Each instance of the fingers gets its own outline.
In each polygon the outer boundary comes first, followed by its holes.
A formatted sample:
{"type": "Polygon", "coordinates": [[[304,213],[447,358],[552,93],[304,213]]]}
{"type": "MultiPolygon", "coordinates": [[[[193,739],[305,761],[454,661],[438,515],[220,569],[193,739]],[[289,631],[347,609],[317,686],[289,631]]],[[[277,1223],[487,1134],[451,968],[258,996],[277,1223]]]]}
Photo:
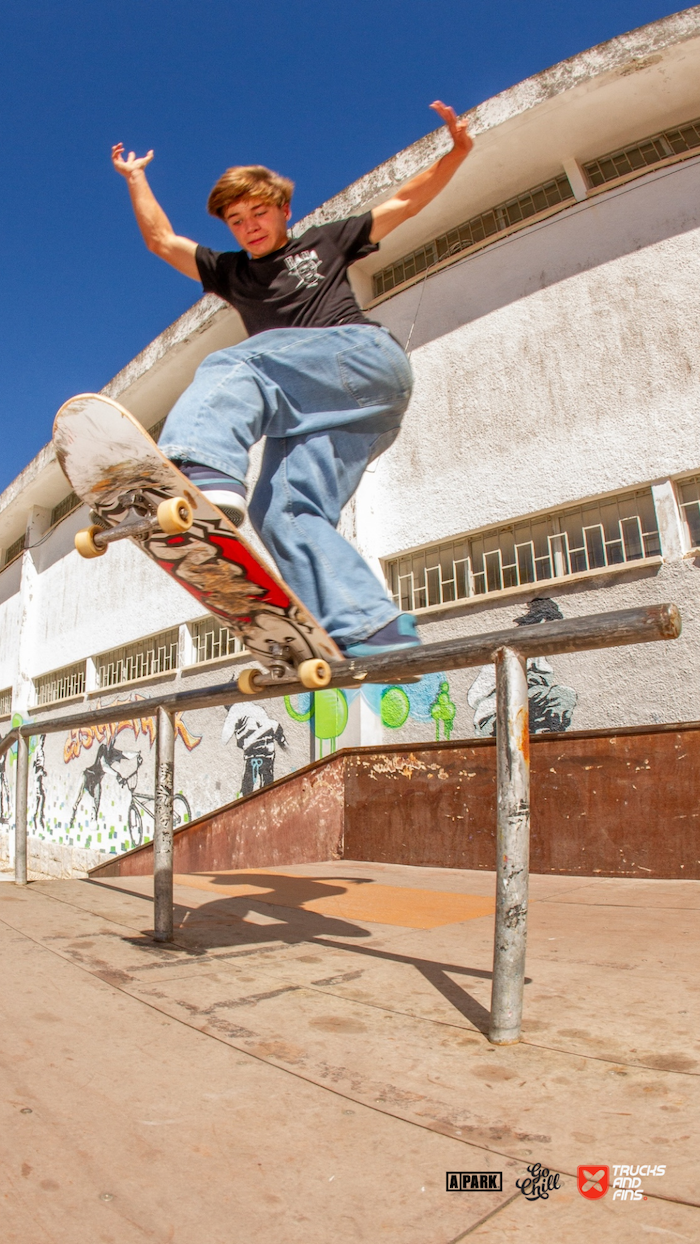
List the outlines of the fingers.
{"type": "Polygon", "coordinates": [[[429,106],[435,111],[446,121],[451,120],[456,121],[456,115],[453,108],[444,104],[442,101],[436,100],[429,106]]]}
{"type": "Polygon", "coordinates": [[[474,145],[468,129],[468,122],[464,120],[459,120],[453,108],[438,100],[433,102],[430,106],[442,118],[449,130],[455,146],[468,153],[474,145]]]}
{"type": "Polygon", "coordinates": [[[130,151],[126,156],[124,147],[122,143],[117,143],[112,146],[111,153],[112,162],[117,170],[125,175],[133,171],[143,169],[154,157],[154,149],[149,150],[144,157],[137,157],[135,151],[130,151]]]}

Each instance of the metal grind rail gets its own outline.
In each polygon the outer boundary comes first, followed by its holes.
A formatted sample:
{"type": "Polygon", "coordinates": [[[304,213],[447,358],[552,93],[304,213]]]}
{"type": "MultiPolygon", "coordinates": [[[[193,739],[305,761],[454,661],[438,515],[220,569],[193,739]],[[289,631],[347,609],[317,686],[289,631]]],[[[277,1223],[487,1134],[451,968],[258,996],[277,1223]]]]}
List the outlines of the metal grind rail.
{"type": "MultiPolygon", "coordinates": [[[[521,1036],[528,902],[530,817],[529,780],[529,726],[527,658],[675,639],[681,634],[681,615],[674,604],[658,604],[460,638],[381,656],[332,663],[331,688],[354,687],[364,681],[398,683],[429,673],[495,663],[497,690],[497,784],[496,905],[492,992],[489,1038],[493,1044],[517,1043],[521,1036]]],[[[230,682],[138,701],[138,715],[157,717],[154,852],[154,939],[161,943],[173,940],[173,855],[174,713],[251,700],[230,682]]],[[[27,821],[28,755],[29,737],[131,719],[135,710],[134,702],[48,718],[12,730],[0,740],[0,755],[16,742],[18,746],[15,833],[15,883],[27,884],[27,821]]],[[[256,700],[305,691],[298,681],[266,678],[254,688],[256,700]]]]}

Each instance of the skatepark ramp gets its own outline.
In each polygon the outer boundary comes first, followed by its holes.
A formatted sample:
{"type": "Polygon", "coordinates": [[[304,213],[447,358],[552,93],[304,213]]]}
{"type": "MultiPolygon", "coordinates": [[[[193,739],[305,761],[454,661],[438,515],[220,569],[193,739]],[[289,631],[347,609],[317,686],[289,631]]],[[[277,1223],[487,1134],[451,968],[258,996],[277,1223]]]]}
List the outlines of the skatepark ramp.
{"type": "MultiPolygon", "coordinates": [[[[497,728],[495,751],[495,831],[496,901],[493,980],[489,1039],[497,1045],[520,1041],[524,989],[530,841],[530,747],[527,675],[527,658],[674,639],[681,633],[680,613],[674,604],[661,604],[545,623],[533,628],[518,628],[455,639],[368,658],[354,658],[332,662],[330,687],[356,686],[365,680],[398,683],[427,673],[494,663],[496,672],[497,728]]],[[[246,699],[227,684],[141,701],[140,712],[157,716],[155,800],[155,828],[152,852],[154,884],[154,936],[157,941],[173,941],[173,865],[174,713],[246,699]]],[[[17,741],[17,762],[15,833],[15,881],[22,886],[27,883],[28,740],[38,727],[29,723],[12,730],[0,741],[0,754],[17,741]]],[[[112,707],[42,720],[41,734],[127,719],[134,706],[112,707]]],[[[256,699],[299,693],[303,688],[297,681],[261,676],[255,687],[256,699]]]]}
{"type": "MultiPolygon", "coordinates": [[[[175,831],[173,846],[173,868],[175,875],[262,868],[346,859],[417,866],[493,870],[496,828],[496,741],[488,739],[346,748],[313,763],[244,798],[233,801],[175,831]]],[[[700,879],[700,864],[695,847],[700,826],[700,722],[537,735],[531,739],[530,759],[532,819],[529,872],[593,876],[700,879]]],[[[149,843],[96,865],[89,874],[97,878],[152,875],[153,843],[149,843]]]]}

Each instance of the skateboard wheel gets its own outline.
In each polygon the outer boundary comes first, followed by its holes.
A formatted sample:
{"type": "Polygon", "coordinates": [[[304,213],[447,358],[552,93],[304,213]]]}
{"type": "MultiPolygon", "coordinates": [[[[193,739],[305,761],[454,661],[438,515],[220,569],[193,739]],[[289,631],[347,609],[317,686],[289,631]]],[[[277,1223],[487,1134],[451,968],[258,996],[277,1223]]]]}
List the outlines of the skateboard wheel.
{"type": "Polygon", "coordinates": [[[327,661],[320,659],[310,659],[300,663],[297,669],[297,673],[302,685],[308,689],[316,689],[326,687],[331,679],[331,668],[327,661]]]}
{"type": "Polygon", "coordinates": [[[88,559],[102,556],[107,550],[107,545],[99,546],[95,544],[94,539],[95,534],[105,529],[98,525],[94,525],[76,532],[74,540],[75,547],[81,557],[88,559]]]}
{"type": "Polygon", "coordinates": [[[163,501],[158,505],[157,518],[161,530],[168,534],[176,534],[186,531],[191,527],[193,520],[193,514],[192,509],[188,502],[182,497],[175,497],[163,501]]]}
{"type": "Polygon", "coordinates": [[[249,695],[254,694],[261,689],[257,681],[260,671],[254,668],[245,668],[239,675],[237,681],[238,690],[243,694],[249,695]]]}

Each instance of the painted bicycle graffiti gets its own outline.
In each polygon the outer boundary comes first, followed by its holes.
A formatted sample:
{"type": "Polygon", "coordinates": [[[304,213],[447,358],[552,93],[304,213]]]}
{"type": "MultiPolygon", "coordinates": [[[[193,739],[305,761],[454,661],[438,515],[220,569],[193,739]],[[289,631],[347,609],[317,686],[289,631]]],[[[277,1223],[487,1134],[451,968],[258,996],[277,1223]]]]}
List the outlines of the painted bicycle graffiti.
{"type": "MultiPolygon", "coordinates": [[[[144,814],[155,823],[155,796],[147,793],[131,791],[131,800],[128,811],[128,824],[132,847],[142,845],[144,841],[144,824],[143,818],[144,814]]],[[[174,829],[189,823],[192,819],[191,808],[183,793],[178,793],[173,796],[173,825],[174,829]]],[[[150,831],[145,841],[150,841],[153,835],[150,831]]]]}

